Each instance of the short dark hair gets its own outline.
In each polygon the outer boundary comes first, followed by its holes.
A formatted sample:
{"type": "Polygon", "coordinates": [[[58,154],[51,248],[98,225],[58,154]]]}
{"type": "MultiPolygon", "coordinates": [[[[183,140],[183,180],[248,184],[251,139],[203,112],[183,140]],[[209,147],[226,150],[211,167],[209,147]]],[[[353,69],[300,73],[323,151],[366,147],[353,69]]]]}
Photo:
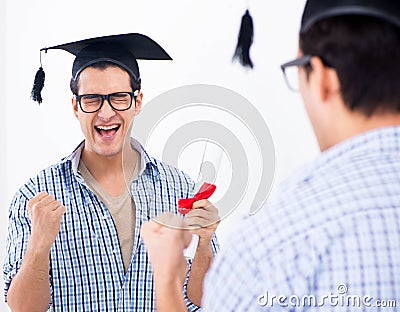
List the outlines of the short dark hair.
{"type": "Polygon", "coordinates": [[[341,94],[346,105],[353,111],[359,111],[368,117],[378,112],[400,112],[400,87],[399,83],[400,69],[400,28],[376,18],[362,16],[350,15],[328,18],[316,23],[305,33],[300,35],[300,48],[304,54],[319,56],[328,64],[335,68],[341,85],[341,94]]]}
{"type": "MultiPolygon", "coordinates": [[[[106,69],[110,67],[118,67],[125,71],[127,71],[125,69],[121,67],[114,63],[106,61],[102,61],[93,64],[87,67],[91,67],[101,69],[106,69]]],[[[78,89],[79,79],[80,75],[78,75],[76,79],[72,78],[71,77],[70,84],[70,88],[71,90],[74,95],[78,95],[78,89]]],[[[141,80],[137,81],[130,75],[129,74],[130,79],[130,83],[131,85],[132,91],[140,90],[141,86],[141,80]]]]}

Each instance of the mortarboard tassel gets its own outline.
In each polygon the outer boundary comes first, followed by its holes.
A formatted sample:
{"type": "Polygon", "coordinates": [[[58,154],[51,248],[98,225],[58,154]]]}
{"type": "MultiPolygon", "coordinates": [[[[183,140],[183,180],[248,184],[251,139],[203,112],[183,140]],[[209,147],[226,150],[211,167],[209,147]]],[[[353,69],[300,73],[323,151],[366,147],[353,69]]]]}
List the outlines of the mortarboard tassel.
{"type": "Polygon", "coordinates": [[[40,67],[35,76],[33,88],[31,92],[31,98],[35,101],[36,101],[40,104],[42,103],[42,99],[41,92],[44,86],[45,74],[45,73],[42,67],[40,67]]]}
{"type": "Polygon", "coordinates": [[[238,40],[235,52],[233,59],[238,58],[240,62],[243,66],[247,66],[253,68],[253,63],[250,57],[250,48],[252,44],[253,40],[253,21],[248,9],[242,17],[238,40]]]}
{"type": "Polygon", "coordinates": [[[44,86],[45,77],[45,73],[42,66],[42,60],[41,55],[42,50],[44,50],[47,54],[47,49],[42,49],[40,51],[40,67],[36,73],[35,75],[34,84],[31,93],[31,99],[38,102],[40,104],[41,104],[43,99],[42,100],[41,92],[44,86]]]}

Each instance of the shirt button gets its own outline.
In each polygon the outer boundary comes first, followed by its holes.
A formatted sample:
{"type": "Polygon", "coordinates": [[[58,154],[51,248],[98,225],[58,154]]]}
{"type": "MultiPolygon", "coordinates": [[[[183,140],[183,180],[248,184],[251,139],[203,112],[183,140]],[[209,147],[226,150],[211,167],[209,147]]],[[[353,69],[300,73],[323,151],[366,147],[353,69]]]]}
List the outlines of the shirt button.
{"type": "Polygon", "coordinates": [[[117,252],[117,250],[115,249],[113,249],[113,253],[116,254],[117,252]]]}
{"type": "Polygon", "coordinates": [[[105,220],[107,219],[107,216],[105,215],[103,215],[102,219],[105,220]]]}

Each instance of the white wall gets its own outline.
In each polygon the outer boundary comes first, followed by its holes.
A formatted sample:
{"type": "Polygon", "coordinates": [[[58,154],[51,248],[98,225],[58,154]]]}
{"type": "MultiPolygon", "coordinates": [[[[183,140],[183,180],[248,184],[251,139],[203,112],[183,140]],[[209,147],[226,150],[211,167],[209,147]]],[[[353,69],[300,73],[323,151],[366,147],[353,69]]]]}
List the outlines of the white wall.
{"type": "MultiPolygon", "coordinates": [[[[6,3],[4,0],[0,5],[0,93],[3,99],[0,105],[0,123],[1,127],[0,144],[2,152],[0,154],[0,218],[1,222],[0,231],[0,255],[2,260],[4,258],[5,248],[5,244],[7,221],[7,202],[9,197],[8,195],[6,170],[7,164],[7,144],[8,140],[7,137],[6,118],[7,107],[5,99],[6,97],[6,74],[5,70],[6,64],[6,38],[7,34],[6,11],[6,3]]],[[[5,304],[0,303],[0,311],[7,311],[5,304]]],[[[3,290],[3,279],[0,280],[0,286],[3,290]]]]}
{"type": "MultiPolygon", "coordinates": [[[[254,71],[246,71],[239,65],[230,63],[235,46],[241,17],[247,7],[245,1],[220,0],[152,1],[93,1],[70,0],[61,2],[48,0],[22,1],[2,1],[0,20],[5,14],[7,27],[2,26],[1,41],[3,45],[0,54],[2,75],[6,64],[6,79],[0,83],[2,102],[0,107],[1,129],[1,197],[0,257],[4,257],[4,243],[6,232],[6,211],[13,195],[19,186],[42,168],[51,164],[69,153],[82,138],[79,126],[73,117],[70,105],[69,77],[73,57],[62,51],[49,51],[42,59],[46,74],[43,105],[39,106],[30,100],[30,93],[35,73],[39,66],[39,48],[97,36],[140,31],[158,41],[174,58],[174,62],[140,62],[145,103],[161,93],[176,87],[196,83],[203,83],[219,85],[236,91],[252,102],[262,114],[268,124],[275,143],[277,162],[276,182],[281,181],[293,168],[315,156],[317,152],[317,146],[303,108],[300,96],[287,90],[278,65],[296,56],[297,35],[301,14],[305,1],[247,1],[255,26],[254,44],[251,51],[255,67],[254,71]],[[7,92],[4,97],[4,86],[7,92]]],[[[240,214],[236,213],[224,220],[219,229],[220,240],[224,243],[240,214]]],[[[6,311],[5,305],[0,306],[0,310],[6,311]]]]}

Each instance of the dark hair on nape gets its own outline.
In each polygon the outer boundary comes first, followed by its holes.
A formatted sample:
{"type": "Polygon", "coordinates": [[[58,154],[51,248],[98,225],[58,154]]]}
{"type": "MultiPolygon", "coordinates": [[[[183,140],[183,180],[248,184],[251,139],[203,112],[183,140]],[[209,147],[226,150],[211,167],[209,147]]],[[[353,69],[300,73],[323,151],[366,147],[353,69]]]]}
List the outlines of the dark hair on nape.
{"type": "MultiPolygon", "coordinates": [[[[124,68],[112,62],[104,61],[100,61],[89,66],[87,67],[91,67],[104,70],[105,69],[112,67],[118,67],[125,71],[126,71],[124,68]]],[[[78,90],[79,78],[79,74],[76,79],[72,78],[71,77],[70,84],[70,88],[72,92],[74,95],[78,95],[78,90]]],[[[140,90],[141,88],[141,80],[137,81],[130,75],[129,74],[130,79],[130,83],[132,90],[133,91],[140,90]]]]}
{"type": "Polygon", "coordinates": [[[400,112],[400,87],[399,83],[400,69],[400,28],[376,18],[363,16],[349,15],[350,16],[331,17],[316,23],[305,33],[300,35],[300,48],[304,55],[308,54],[319,56],[328,64],[336,70],[341,86],[341,93],[345,104],[353,111],[358,111],[369,117],[376,113],[400,112]]]}

